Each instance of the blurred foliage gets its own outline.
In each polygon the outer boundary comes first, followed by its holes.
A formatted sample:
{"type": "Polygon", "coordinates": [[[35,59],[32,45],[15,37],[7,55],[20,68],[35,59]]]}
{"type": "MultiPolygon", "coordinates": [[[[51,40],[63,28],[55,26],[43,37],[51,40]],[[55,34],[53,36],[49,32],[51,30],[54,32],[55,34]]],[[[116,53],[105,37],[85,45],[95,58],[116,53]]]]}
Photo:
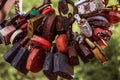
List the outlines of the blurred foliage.
{"type": "MultiPolygon", "coordinates": [[[[81,60],[81,62],[80,65],[75,67],[74,70],[75,68],[75,76],[74,80],[120,80],[120,33],[119,35],[120,31],[120,27],[118,23],[115,28],[115,30],[111,39],[108,44],[108,46],[106,50],[105,51],[105,52],[109,59],[107,63],[103,65],[101,63],[100,64],[96,58],[95,58],[90,62],[86,64],[83,64],[81,60]]],[[[43,74],[42,72],[36,73],[35,74],[31,73],[30,73],[26,76],[20,73],[12,67],[6,62],[4,61],[2,55],[3,57],[3,55],[10,47],[11,46],[7,46],[7,47],[3,45],[0,45],[0,80],[47,80],[47,79],[43,74]]],[[[23,0],[23,9],[24,11],[28,11],[34,6],[40,6],[42,4],[42,0],[23,0]]],[[[57,9],[57,4],[58,6],[57,1],[59,0],[52,0],[53,4],[53,6],[56,10],[56,12],[58,12],[57,9]]],[[[116,4],[118,3],[114,0],[110,0],[109,5],[116,4]]],[[[75,22],[75,25],[73,27],[73,31],[77,31],[80,29],[78,28],[77,27],[75,22]]],[[[13,14],[14,12],[14,7],[13,7],[9,15],[13,14]]],[[[60,78],[59,80],[65,80],[60,78]]]]}

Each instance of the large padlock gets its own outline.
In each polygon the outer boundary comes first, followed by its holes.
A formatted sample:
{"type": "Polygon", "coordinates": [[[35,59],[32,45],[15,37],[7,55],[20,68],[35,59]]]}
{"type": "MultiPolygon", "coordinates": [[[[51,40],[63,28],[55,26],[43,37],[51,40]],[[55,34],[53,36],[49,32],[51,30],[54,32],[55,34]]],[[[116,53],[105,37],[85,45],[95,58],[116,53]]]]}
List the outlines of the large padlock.
{"type": "Polygon", "coordinates": [[[42,68],[44,75],[46,75],[47,78],[51,80],[57,80],[57,76],[53,73],[54,65],[54,60],[53,62],[54,58],[55,48],[55,44],[53,44],[52,48],[51,46],[51,51],[49,52],[47,52],[46,57],[44,62],[43,69],[42,68]]]}
{"type": "Polygon", "coordinates": [[[42,69],[44,62],[45,57],[46,53],[45,55],[45,50],[44,50],[40,48],[36,48],[32,49],[32,50],[27,59],[26,67],[27,69],[28,70],[35,73],[40,71],[42,69]]]}
{"type": "Polygon", "coordinates": [[[26,64],[27,58],[29,54],[29,52],[26,48],[22,47],[21,46],[18,52],[15,57],[11,63],[11,66],[15,67],[16,69],[24,74],[27,74],[28,72],[28,70],[26,68],[26,64]]]}
{"type": "Polygon", "coordinates": [[[50,14],[44,24],[42,35],[42,37],[46,39],[51,42],[54,40],[57,33],[56,32],[56,24],[55,26],[56,22],[56,15],[57,14],[53,13],[51,15],[50,14]]]}
{"type": "Polygon", "coordinates": [[[66,34],[61,34],[57,36],[56,41],[56,46],[59,52],[63,52],[63,53],[67,52],[68,48],[68,38],[66,34]]]}
{"type": "Polygon", "coordinates": [[[67,56],[59,52],[58,52],[54,54],[54,73],[57,75],[70,80],[71,79],[73,79],[74,71],[73,70],[73,66],[69,64],[69,62],[67,56]]]}
{"type": "Polygon", "coordinates": [[[79,1],[75,2],[75,5],[78,9],[78,13],[81,15],[87,17],[85,16],[90,16],[96,13],[97,13],[105,7],[105,6],[102,1],[103,0],[90,0],[92,1],[86,0],[77,0],[79,1]]]}
{"type": "Polygon", "coordinates": [[[68,49],[68,53],[69,63],[74,66],[77,65],[79,65],[79,60],[77,50],[76,50],[74,45],[69,45],[68,49]]]}

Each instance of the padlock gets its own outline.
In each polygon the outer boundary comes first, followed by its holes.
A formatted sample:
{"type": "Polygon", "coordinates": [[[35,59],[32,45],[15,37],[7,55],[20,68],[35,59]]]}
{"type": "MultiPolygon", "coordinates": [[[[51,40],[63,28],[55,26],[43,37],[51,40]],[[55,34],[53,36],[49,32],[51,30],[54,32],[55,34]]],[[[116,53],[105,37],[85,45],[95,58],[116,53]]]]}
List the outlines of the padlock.
{"type": "Polygon", "coordinates": [[[78,23],[78,25],[82,33],[87,37],[91,37],[92,35],[92,29],[87,20],[85,19],[81,19],[79,15],[80,14],[75,14],[74,16],[78,23]]]}
{"type": "Polygon", "coordinates": [[[1,0],[0,3],[0,11],[2,9],[5,4],[7,0],[1,0]]]}
{"type": "Polygon", "coordinates": [[[76,50],[74,45],[70,44],[72,45],[69,45],[68,49],[68,53],[69,63],[74,66],[79,65],[79,61],[78,54],[76,50]]]}
{"type": "Polygon", "coordinates": [[[0,29],[0,38],[2,42],[6,45],[8,45],[10,42],[10,38],[13,32],[17,29],[21,27],[26,21],[24,21],[20,23],[15,25],[16,26],[12,25],[4,27],[1,31],[0,29]]]}
{"type": "Polygon", "coordinates": [[[54,60],[55,44],[54,43],[52,47],[51,46],[51,51],[49,52],[47,52],[44,63],[43,67],[42,71],[43,69],[44,76],[45,74],[47,78],[51,80],[57,80],[57,76],[53,73],[54,63],[53,59],[54,60]]]}
{"type": "Polygon", "coordinates": [[[71,79],[73,79],[74,71],[73,70],[73,66],[69,64],[67,56],[59,52],[58,52],[54,54],[54,73],[57,75],[70,80],[71,79]]]}
{"type": "Polygon", "coordinates": [[[56,24],[55,26],[56,22],[55,24],[56,18],[56,14],[54,13],[50,15],[49,15],[44,24],[42,35],[42,37],[46,39],[51,42],[54,40],[57,33],[56,32],[56,24]]]}
{"type": "Polygon", "coordinates": [[[103,49],[104,49],[108,46],[106,42],[104,42],[106,41],[93,35],[93,37],[97,44],[103,49]]]}
{"type": "Polygon", "coordinates": [[[84,58],[91,59],[94,57],[94,56],[85,43],[81,43],[80,45],[79,43],[79,47],[81,51],[81,55],[82,54],[86,57],[84,58]]]}
{"type": "Polygon", "coordinates": [[[14,45],[5,53],[3,57],[5,60],[6,61],[9,63],[11,63],[14,58],[19,50],[21,46],[19,43],[14,43],[16,44],[12,44],[14,45]]]}
{"type": "Polygon", "coordinates": [[[97,13],[101,10],[103,10],[101,9],[105,7],[105,6],[102,1],[103,0],[91,0],[93,1],[85,0],[78,0],[75,4],[75,5],[78,9],[78,13],[83,16],[86,17],[90,16],[97,13]]]}
{"type": "Polygon", "coordinates": [[[37,46],[42,48],[43,49],[47,51],[49,51],[51,47],[51,43],[45,39],[39,36],[34,35],[31,39],[31,43],[32,43],[37,46]]]}
{"type": "Polygon", "coordinates": [[[94,31],[94,35],[97,37],[102,39],[106,41],[110,40],[111,36],[112,36],[112,32],[108,30],[104,30],[100,28],[95,28],[94,31]]]}
{"type": "Polygon", "coordinates": [[[26,67],[27,69],[28,70],[35,73],[40,71],[42,69],[44,62],[45,57],[46,53],[45,55],[45,50],[44,50],[40,48],[38,49],[39,48],[36,48],[32,49],[32,50],[27,59],[26,67]]]}
{"type": "Polygon", "coordinates": [[[89,61],[89,59],[85,57],[84,53],[82,52],[79,46],[79,43],[78,42],[74,42],[74,45],[78,53],[78,54],[83,62],[86,63],[90,62],[89,61]]]}
{"type": "Polygon", "coordinates": [[[24,32],[20,29],[19,29],[15,31],[12,35],[10,39],[11,44],[13,44],[17,42],[18,42],[25,37],[26,33],[24,32]]]}
{"type": "Polygon", "coordinates": [[[15,57],[11,63],[11,67],[12,66],[18,70],[19,71],[23,73],[23,74],[27,74],[28,72],[28,70],[26,68],[26,64],[27,58],[29,54],[29,52],[26,48],[22,47],[21,46],[18,52],[15,57]]]}
{"type": "Polygon", "coordinates": [[[91,50],[98,60],[103,64],[109,59],[103,54],[104,53],[100,51],[100,50],[90,39],[86,38],[85,39],[85,40],[88,45],[91,49],[91,50]]]}
{"type": "Polygon", "coordinates": [[[56,45],[57,49],[59,52],[63,52],[63,53],[67,52],[68,48],[68,38],[66,34],[61,34],[57,36],[56,41],[56,45]]]}
{"type": "Polygon", "coordinates": [[[58,34],[65,33],[67,31],[68,23],[68,18],[66,17],[61,16],[57,16],[57,21],[56,26],[58,27],[56,27],[58,34]]]}

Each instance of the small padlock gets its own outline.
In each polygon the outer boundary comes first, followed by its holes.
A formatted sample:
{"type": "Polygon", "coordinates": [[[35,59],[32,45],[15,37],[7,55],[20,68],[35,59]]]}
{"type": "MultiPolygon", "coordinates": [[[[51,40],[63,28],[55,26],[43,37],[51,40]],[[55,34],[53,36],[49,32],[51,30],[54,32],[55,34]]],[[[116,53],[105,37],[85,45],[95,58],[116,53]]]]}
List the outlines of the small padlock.
{"type": "Polygon", "coordinates": [[[44,62],[45,57],[46,53],[45,55],[45,50],[44,50],[40,48],[38,49],[39,48],[36,48],[32,49],[32,50],[27,59],[26,67],[27,69],[28,70],[35,73],[40,71],[42,69],[44,62]]]}
{"type": "Polygon", "coordinates": [[[87,37],[91,37],[92,35],[92,29],[87,20],[85,19],[81,19],[79,15],[80,14],[78,14],[74,15],[74,16],[78,23],[78,25],[82,33],[87,37]]]}
{"type": "Polygon", "coordinates": [[[15,31],[12,35],[10,39],[11,44],[13,44],[17,42],[18,42],[25,37],[26,33],[27,32],[24,32],[20,29],[19,29],[15,31]]]}
{"type": "Polygon", "coordinates": [[[63,53],[67,52],[68,48],[68,38],[66,34],[61,34],[57,36],[56,41],[56,45],[57,49],[59,52],[63,52],[63,53]]]}
{"type": "Polygon", "coordinates": [[[58,52],[54,54],[54,73],[57,75],[70,80],[71,79],[73,79],[74,71],[73,70],[73,66],[69,64],[69,62],[67,56],[59,52],[58,52]]]}
{"type": "Polygon", "coordinates": [[[14,45],[5,53],[3,57],[5,60],[6,61],[9,63],[11,63],[14,58],[17,54],[17,53],[19,50],[21,46],[19,43],[14,43],[16,44],[12,44],[14,45]]]}
{"type": "Polygon", "coordinates": [[[5,4],[7,0],[1,0],[0,3],[0,11],[2,9],[5,4]]]}
{"type": "Polygon", "coordinates": [[[90,62],[89,61],[89,59],[85,57],[84,53],[82,52],[79,46],[79,43],[78,42],[74,42],[74,45],[78,53],[78,54],[83,62],[86,63],[90,62]]]}
{"type": "Polygon", "coordinates": [[[26,21],[24,21],[20,23],[15,25],[16,26],[12,25],[4,27],[1,31],[0,29],[0,38],[2,42],[6,45],[8,45],[10,42],[10,38],[13,32],[17,29],[21,27],[26,21]]]}
{"type": "Polygon", "coordinates": [[[91,49],[91,50],[98,60],[103,64],[109,59],[100,51],[100,50],[90,39],[86,38],[85,38],[86,43],[88,44],[91,49]]]}
{"type": "Polygon", "coordinates": [[[42,68],[44,75],[46,75],[47,78],[51,80],[57,80],[57,76],[53,73],[54,63],[53,59],[54,60],[55,44],[54,43],[52,47],[51,46],[51,51],[49,52],[47,52],[46,57],[44,62],[43,69],[42,68]]]}
{"type": "Polygon", "coordinates": [[[74,66],[79,65],[79,61],[78,54],[76,50],[74,45],[69,45],[68,49],[68,53],[69,63],[74,66]]]}
{"type": "Polygon", "coordinates": [[[102,39],[106,41],[110,40],[111,35],[112,37],[112,32],[108,30],[104,30],[100,28],[95,28],[94,31],[94,35],[97,37],[102,39]]]}

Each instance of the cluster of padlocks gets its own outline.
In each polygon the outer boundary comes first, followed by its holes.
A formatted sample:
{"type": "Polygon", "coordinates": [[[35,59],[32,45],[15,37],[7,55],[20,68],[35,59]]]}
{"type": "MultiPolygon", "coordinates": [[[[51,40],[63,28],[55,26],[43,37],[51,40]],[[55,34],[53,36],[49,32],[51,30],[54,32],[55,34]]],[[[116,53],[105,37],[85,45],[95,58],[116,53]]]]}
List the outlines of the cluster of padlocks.
{"type": "MultiPolygon", "coordinates": [[[[112,33],[114,29],[114,24],[120,22],[120,13],[117,6],[106,7],[108,0],[76,0],[78,1],[74,2],[71,0],[58,0],[58,9],[59,15],[57,15],[55,10],[52,6],[51,0],[43,0],[43,4],[41,6],[37,7],[33,7],[29,12],[25,13],[20,13],[21,11],[19,4],[20,2],[19,0],[15,0],[16,13],[11,16],[7,19],[5,21],[5,19],[0,22],[0,35],[1,43],[7,45],[12,44],[12,47],[4,54],[3,58],[12,66],[17,70],[24,74],[26,74],[30,71],[34,73],[36,73],[42,70],[43,72],[49,80],[57,80],[57,77],[60,76],[67,79],[73,79],[74,71],[74,66],[79,65],[79,57],[84,63],[88,63],[93,57],[96,57],[103,65],[108,59],[105,55],[103,50],[107,47],[107,43],[105,43],[111,39],[112,33]],[[73,24],[75,20],[76,20],[80,29],[80,33],[74,32],[72,30],[73,24]],[[71,5],[73,8],[73,12],[69,12],[70,9],[69,9],[68,5],[71,5]]],[[[4,4],[8,1],[6,0],[1,0],[0,8],[1,10],[4,8],[4,4]]]]}

